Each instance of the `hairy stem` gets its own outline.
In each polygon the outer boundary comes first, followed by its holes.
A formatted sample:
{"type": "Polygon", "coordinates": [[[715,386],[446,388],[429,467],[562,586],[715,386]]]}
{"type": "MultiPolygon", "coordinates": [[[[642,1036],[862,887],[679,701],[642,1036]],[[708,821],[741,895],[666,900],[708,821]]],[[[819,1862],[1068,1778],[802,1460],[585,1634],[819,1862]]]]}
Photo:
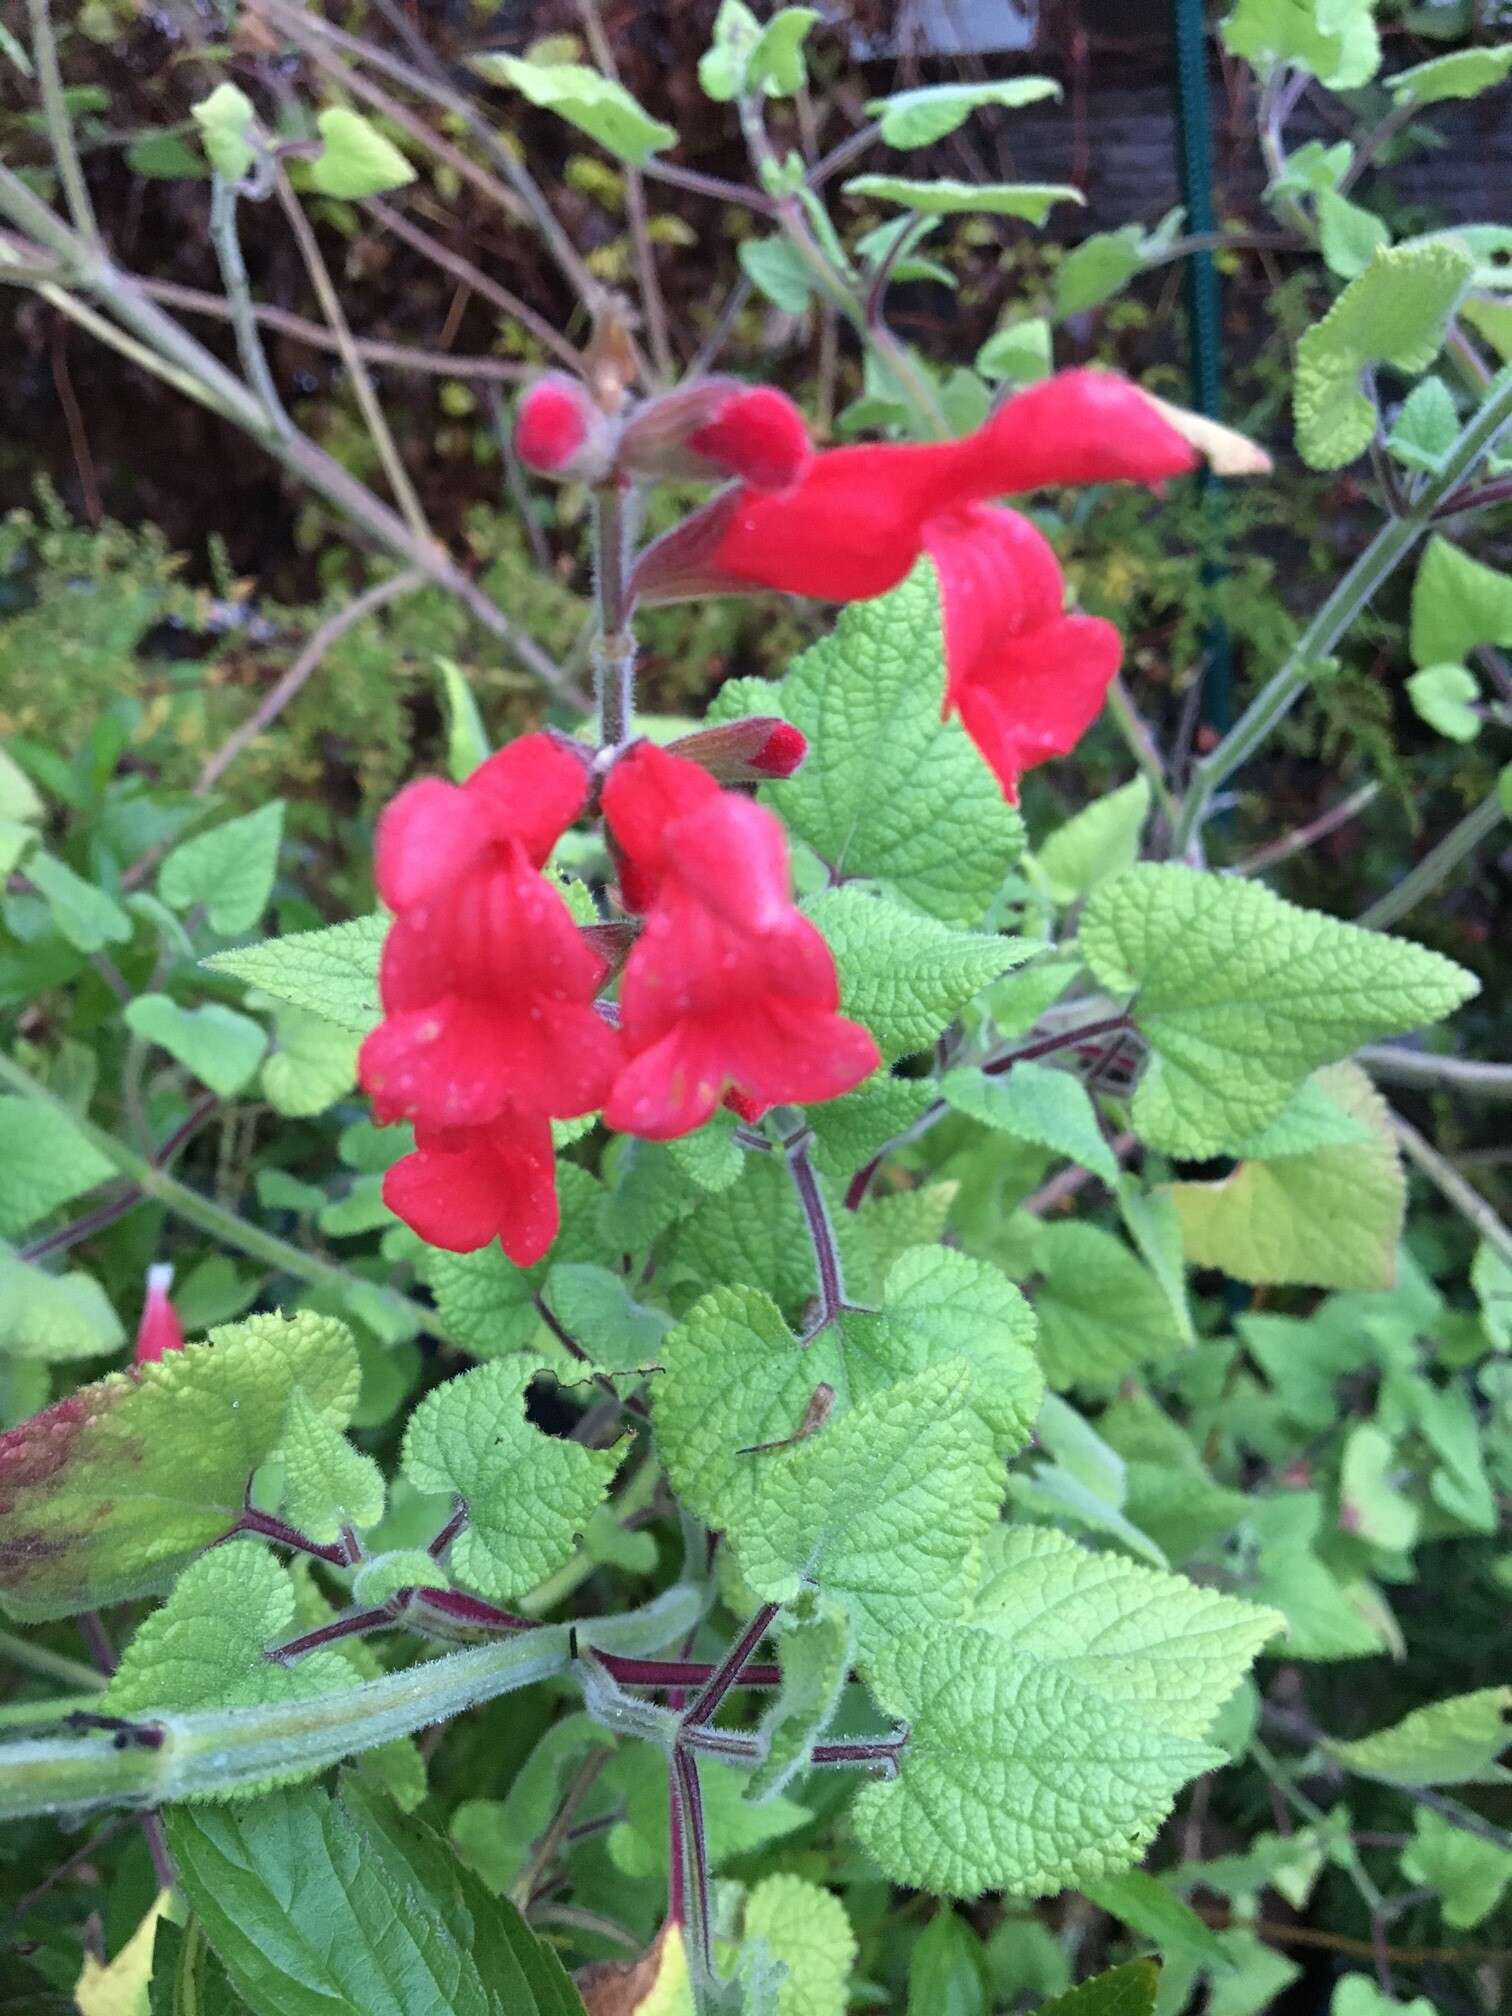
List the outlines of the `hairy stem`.
{"type": "Polygon", "coordinates": [[[77,149],[59,65],[48,0],[27,0],[32,50],[43,106],[43,114],[49,141],[70,217],[81,236],[93,246],[99,243],[98,225],[77,149]]]}
{"type": "Polygon", "coordinates": [[[276,386],[261,339],[237,226],[238,189],[218,173],[211,179],[210,234],[230,309],[237,350],[245,376],[277,430],[287,437],[295,431],[276,386]]]}
{"type": "MultiPolygon", "coordinates": [[[[103,1689],[107,1679],[96,1669],[24,1637],[0,1630],[0,1661],[8,1662],[42,1677],[54,1680],[76,1691],[103,1689]]],[[[29,1704],[34,1712],[46,1709],[47,1704],[29,1704]]]]}
{"type": "Polygon", "coordinates": [[[1451,829],[1408,874],[1362,912],[1356,922],[1369,928],[1382,929],[1406,915],[1431,894],[1496,830],[1507,816],[1495,789],[1451,829]]]}
{"type": "Polygon", "coordinates": [[[779,1605],[767,1602],[759,1609],[684,1712],[683,1719],[685,1726],[696,1727],[711,1721],[724,1697],[737,1682],[747,1663],[778,1614],[779,1605]]]}
{"type": "Polygon", "coordinates": [[[831,1323],[847,1305],[841,1260],[833,1222],[809,1154],[812,1136],[806,1128],[786,1146],[786,1163],[804,1216],[815,1261],[819,1291],[819,1308],[808,1335],[812,1337],[831,1323]]]}
{"type": "Polygon", "coordinates": [[[630,625],[627,492],[613,479],[594,492],[594,547],[595,581],[599,621],[592,652],[600,750],[617,751],[629,738],[633,716],[636,645],[630,625]]]}

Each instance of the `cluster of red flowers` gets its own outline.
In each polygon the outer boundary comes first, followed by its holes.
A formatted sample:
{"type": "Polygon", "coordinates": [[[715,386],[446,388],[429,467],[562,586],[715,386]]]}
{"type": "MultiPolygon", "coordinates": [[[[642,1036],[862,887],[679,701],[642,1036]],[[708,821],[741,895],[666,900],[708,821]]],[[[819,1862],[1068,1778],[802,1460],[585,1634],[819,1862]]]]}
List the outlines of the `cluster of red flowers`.
{"type": "MultiPolygon", "coordinates": [[[[751,1120],[773,1105],[828,1100],[854,1087],[880,1063],[871,1034],[841,1015],[833,955],[792,903],[785,835],[771,812],[721,784],[789,773],[803,754],[802,738],[778,721],[703,731],[672,752],[642,742],[614,753],[601,796],[624,908],[639,918],[613,1006],[602,997],[612,974],[601,929],[578,927],[543,864],[563,832],[587,809],[595,779],[592,752],[543,733],[521,738],[488,760],[460,787],[431,778],[408,786],[386,811],[378,833],[377,888],[394,915],[379,973],[384,1020],[363,1045],[359,1071],[380,1122],[413,1121],[417,1146],[388,1172],[385,1201],[431,1245],[467,1252],[496,1239],[521,1266],[545,1254],[557,1229],[552,1123],[601,1111],[610,1128],[657,1140],[701,1127],[723,1100],[751,1120]]],[[[1192,466],[1193,449],[1152,400],[1110,374],[1078,371],[1012,397],[982,429],[953,443],[813,450],[799,412],[781,393],[715,377],[613,414],[562,373],[540,379],[521,403],[516,446],[531,468],[603,486],[670,477],[734,481],[642,554],[630,577],[631,598],[642,603],[766,588],[849,603],[887,592],[927,553],[940,582],[948,676],[943,707],[957,712],[1011,799],[1022,771],[1072,747],[1099,710],[1122,648],[1111,624],[1064,612],[1064,582],[1050,546],[1028,520],[987,500],[1052,484],[1166,478],[1192,466]]]]}
{"type": "Polygon", "coordinates": [[[702,1125],[727,1093],[748,1118],[779,1102],[832,1098],[858,1084],[880,1061],[868,1032],[840,1017],[833,957],[791,902],[785,838],[773,814],[720,786],[699,764],[640,743],[617,761],[603,792],[628,907],[646,915],[623,972],[617,1020],[599,998],[611,966],[541,869],[554,843],[586,807],[590,786],[589,753],[535,733],[493,755],[460,787],[430,778],[408,786],[385,812],[378,833],[378,891],[394,914],[379,971],[384,1020],[363,1045],[359,1071],[380,1123],[413,1121],[417,1147],[387,1173],[387,1204],[433,1246],[472,1251],[497,1237],[516,1264],[529,1265],[546,1253],[558,1229],[551,1122],[603,1110],[609,1126],[653,1139],[672,1138],[702,1125]]]}

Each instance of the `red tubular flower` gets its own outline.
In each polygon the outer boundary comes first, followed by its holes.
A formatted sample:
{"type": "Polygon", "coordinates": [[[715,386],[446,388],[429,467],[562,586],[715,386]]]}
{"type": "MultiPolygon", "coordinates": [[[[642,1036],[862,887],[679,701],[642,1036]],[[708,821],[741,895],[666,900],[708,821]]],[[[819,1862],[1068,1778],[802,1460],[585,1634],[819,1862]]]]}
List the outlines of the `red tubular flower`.
{"type": "Polygon", "coordinates": [[[145,1300],[135,1343],[134,1362],[138,1364],[158,1363],[167,1353],[184,1349],[186,1341],[179,1317],[169,1297],[174,1271],[171,1264],[156,1264],[148,1268],[145,1300]]]}
{"type": "Polygon", "coordinates": [[[383,1195],[393,1210],[431,1243],[455,1251],[472,1251],[496,1236],[520,1266],[542,1257],[556,1231],[556,1206],[549,1120],[583,1115],[601,1105],[620,1062],[619,1038],[592,1005],[609,965],[573,922],[561,896],[538,871],[552,847],[586,802],[589,780],[585,762],[546,734],[523,737],[491,757],[460,787],[429,778],[407,787],[384,813],[377,839],[378,892],[395,913],[379,967],[384,1021],[363,1043],[358,1070],[381,1125],[405,1118],[416,1122],[417,1150],[389,1170],[383,1195]]]}
{"type": "Polygon", "coordinates": [[[628,957],[621,990],[621,1034],[630,1060],[615,1082],[604,1113],[609,1126],[652,1139],[674,1138],[703,1125],[725,1097],[750,1119],[774,1103],[815,1103],[847,1092],[878,1067],[879,1053],[869,1031],[838,1014],[839,991],[833,958],[819,933],[792,904],[785,836],[775,816],[749,799],[722,791],[701,767],[642,742],[616,764],[604,788],[603,805],[621,860],[621,887],[632,907],[646,911],[645,927],[628,957]]]}
{"type": "Polygon", "coordinates": [[[765,588],[841,602],[869,599],[895,587],[927,551],[940,580],[949,673],[945,709],[957,711],[1012,799],[1022,770],[1070,748],[1098,712],[1122,649],[1111,624],[1064,615],[1064,584],[1051,549],[1027,520],[986,500],[1052,485],[1128,480],[1155,483],[1194,467],[1195,451],[1151,399],[1114,374],[1077,370],[1044,381],[1012,397],[984,427],[959,440],[936,444],[865,444],[815,455],[794,487],[772,495],[745,484],[726,492],[652,545],[635,568],[634,590],[645,603],[765,588]]]}
{"type": "Polygon", "coordinates": [[[795,482],[813,457],[804,417],[791,400],[773,387],[747,385],[731,377],[717,376],[703,379],[645,402],[628,421],[619,445],[616,465],[630,474],[660,479],[720,480],[733,476],[757,491],[782,491],[795,482]]]}

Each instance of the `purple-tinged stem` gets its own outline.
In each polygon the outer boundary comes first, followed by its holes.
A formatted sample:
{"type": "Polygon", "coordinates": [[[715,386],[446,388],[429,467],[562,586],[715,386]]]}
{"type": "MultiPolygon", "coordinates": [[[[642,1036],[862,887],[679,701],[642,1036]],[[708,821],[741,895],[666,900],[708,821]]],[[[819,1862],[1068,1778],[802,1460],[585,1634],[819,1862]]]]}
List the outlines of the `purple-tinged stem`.
{"type": "Polygon", "coordinates": [[[425,1588],[416,1591],[416,1600],[422,1608],[429,1607],[455,1620],[481,1628],[505,1631],[520,1631],[538,1628],[533,1621],[461,1591],[425,1588]]]}
{"type": "Polygon", "coordinates": [[[385,1607],[348,1611],[324,1626],[270,1648],[264,1656],[282,1665],[319,1647],[351,1637],[364,1635],[394,1625],[395,1619],[385,1607]]]}
{"type": "Polygon", "coordinates": [[[706,1979],[713,1974],[709,1859],[697,1762],[691,1753],[675,1746],[671,1759],[671,1769],[677,1780],[681,1796],[687,1879],[685,1902],[692,1907],[685,1920],[691,1924],[695,1963],[706,1979]]]}
{"type": "MultiPolygon", "coordinates": [[[[711,1663],[635,1658],[598,1651],[595,1657],[620,1685],[689,1690],[704,1686],[717,1670],[711,1663]]],[[[765,1688],[780,1685],[781,1669],[774,1664],[747,1664],[731,1684],[743,1688],[765,1688]]]]}
{"type": "Polygon", "coordinates": [[[819,1280],[819,1311],[809,1336],[813,1336],[833,1321],[846,1306],[845,1289],[838,1246],[830,1214],[810,1158],[811,1135],[805,1130],[786,1146],[786,1161],[807,1226],[819,1280]]]}
{"type": "Polygon", "coordinates": [[[810,1753],[810,1764],[817,1766],[834,1765],[871,1766],[881,1765],[887,1768],[888,1775],[895,1775],[901,1755],[909,1739],[906,1734],[892,1738],[815,1744],[810,1753]]]}
{"type": "Polygon", "coordinates": [[[427,1550],[433,1559],[441,1560],[453,1541],[468,1523],[469,1510],[465,1500],[459,1495],[455,1501],[452,1514],[430,1543],[427,1550]]]}
{"type": "Polygon", "coordinates": [[[139,1816],[140,1825],[146,1842],[159,1890],[171,1890],[176,1884],[176,1870],[169,1850],[159,1814],[155,1811],[147,1811],[139,1816]]]}
{"type": "Polygon", "coordinates": [[[696,1697],[683,1713],[683,1726],[698,1727],[710,1722],[731,1687],[735,1685],[747,1662],[769,1629],[779,1610],[779,1605],[768,1603],[761,1607],[709,1677],[696,1697]]]}
{"type": "Polygon", "coordinates": [[[686,1918],[686,1848],[682,1794],[675,1766],[669,1763],[668,1784],[668,1887],[666,1916],[668,1922],[681,1928],[686,1918]]]}
{"type": "Polygon", "coordinates": [[[286,1522],[246,1505],[234,1525],[214,1544],[219,1545],[244,1533],[255,1534],[324,1561],[333,1566],[346,1567],[350,1565],[344,1550],[340,1545],[324,1545],[313,1541],[286,1522]]]}
{"type": "Polygon", "coordinates": [[[118,1662],[113,1644],[97,1611],[89,1610],[78,1614],[75,1620],[88,1650],[91,1660],[97,1671],[108,1679],[116,1673],[118,1662]]]}

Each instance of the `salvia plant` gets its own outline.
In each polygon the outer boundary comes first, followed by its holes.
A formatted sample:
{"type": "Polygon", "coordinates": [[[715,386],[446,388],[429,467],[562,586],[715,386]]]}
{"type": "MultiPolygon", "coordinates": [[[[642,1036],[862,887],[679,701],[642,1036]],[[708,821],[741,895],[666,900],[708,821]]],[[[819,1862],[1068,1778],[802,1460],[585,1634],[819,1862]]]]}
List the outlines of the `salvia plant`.
{"type": "MultiPolygon", "coordinates": [[[[1498,85],[1512,49],[1474,46],[1386,75],[1374,98],[1335,100],[1347,138],[1289,145],[1304,91],[1359,94],[1378,77],[1382,49],[1368,0],[1241,0],[1223,25],[1230,55],[1252,67],[1274,240],[1321,261],[1295,352],[1294,450],[1313,470],[1365,467],[1380,524],[1317,601],[1289,654],[1183,775],[1172,771],[1119,672],[1124,640],[1080,611],[1045,528],[1085,486],[1141,485],[1150,511],[1270,459],[1243,436],[1099,368],[1051,370],[1057,331],[1184,247],[1178,220],[1087,237],[968,369],[942,371],[886,319],[889,286],[948,272],[918,250],[943,219],[1030,223],[1078,193],[1056,186],[853,175],[845,191],[889,220],[850,243],[822,198],[839,162],[779,150],[772,118],[805,87],[816,16],[724,1],[699,71],[751,148],[757,228],[740,246],[744,290],[850,330],[865,369],[843,446],[822,446],[778,387],[714,368],[671,369],[651,262],[641,323],[605,291],[558,222],[527,165],[444,73],[281,0],[241,15],[230,76],[191,107],[239,370],[233,372],[100,239],[45,0],[9,53],[35,81],[56,180],[0,169],[7,275],[241,429],[389,559],[188,794],[154,792],[122,715],[93,726],[81,755],[18,738],[0,764],[0,1658],[28,1677],[0,1713],[0,1810],[41,1886],[17,1904],[16,2007],[256,2016],[843,2016],[899,1986],[877,1943],[890,1898],[1031,1900],[1079,1891],[1134,1957],[1053,2005],[1067,2016],[1178,2015],[1200,1984],[1223,2016],[1253,2016],[1296,1974],[1253,1928],[1260,1894],[1338,1880],[1363,1913],[1360,1964],[1340,1978],[1337,2016],[1396,2006],[1390,1926],[1415,1898],[1463,1932],[1496,1910],[1512,1861],[1506,1830],[1473,1803],[1498,1765],[1512,1688],[1496,1683],[1406,1703],[1390,1726],[1349,1737],[1333,1664],[1404,1649],[1389,1592],[1423,1540],[1456,1541],[1461,1588],[1506,1591],[1485,1549],[1512,1483],[1512,1240],[1490,1205],[1377,1086],[1506,1095],[1506,1067],[1400,1041],[1454,1017],[1478,981],[1464,966],[1384,926],[1409,917],[1493,834],[1509,805],[1508,772],[1357,922],[1299,907],[1228,859],[1231,780],[1318,686],[1392,574],[1411,569],[1411,704],[1451,744],[1505,733],[1512,580],[1466,548],[1509,486],[1498,444],[1512,419],[1505,228],[1394,236],[1356,187],[1424,113],[1498,85]],[[585,307],[570,337],[529,310],[507,451],[581,510],[592,540],[591,695],[431,535],[302,206],[367,202],[411,181],[425,145],[533,218],[585,307]],[[214,791],[235,758],[386,602],[433,591],[458,602],[548,689],[544,723],[494,745],[455,663],[443,666],[448,773],[414,777],[384,809],[370,846],[374,900],[335,923],[291,891],[282,802],[219,816],[214,791]],[[289,415],[265,353],[238,235],[239,209],[282,202],[345,362],[391,504],[289,415]],[[725,684],[700,722],[649,711],[638,691],[638,633],[660,606],[773,592],[837,608],[783,677],[725,684]],[[83,1970],[47,1873],[50,1817],[143,1845],[142,1872],[83,1970]],[[1108,707],[1133,775],[1053,830],[1026,830],[1021,782],[1069,754],[1108,707]],[[1139,1864],[1180,1801],[1191,1838],[1231,1777],[1251,1773],[1273,1810],[1239,1853],[1139,1864]],[[1470,1227],[1416,1256],[1404,1246],[1405,1154],[1470,1227]],[[271,1115],[253,1197],[224,1173],[242,1153],[239,1114],[271,1115]],[[219,1117],[222,1179],[174,1172],[219,1117]],[[297,53],[325,93],[296,103],[285,58],[297,53]],[[1356,1830],[1349,1801],[1384,1806],[1395,1829],[1356,1830]]],[[[1022,1903],[999,1920],[942,1904],[912,1939],[910,2011],[1004,2007],[1069,1988],[1066,1961],[1022,1903]]],[[[479,57],[489,83],[546,108],[616,160],[645,255],[645,185],[676,138],[615,76],[590,6],[590,65],[562,52],[479,57]]],[[[904,154],[1055,89],[1046,79],[912,88],[872,105],[870,140],[904,154]]]]}

